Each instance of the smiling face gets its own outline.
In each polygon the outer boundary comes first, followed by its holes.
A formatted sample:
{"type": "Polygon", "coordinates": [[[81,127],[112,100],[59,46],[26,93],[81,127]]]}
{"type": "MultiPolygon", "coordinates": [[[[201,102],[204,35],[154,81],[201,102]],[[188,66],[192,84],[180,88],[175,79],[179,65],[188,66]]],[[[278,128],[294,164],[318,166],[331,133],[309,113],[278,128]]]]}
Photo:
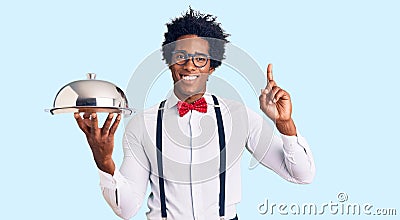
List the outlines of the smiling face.
{"type": "MultiPolygon", "coordinates": [[[[206,84],[208,77],[214,70],[214,68],[210,67],[210,59],[206,64],[206,65],[200,68],[195,66],[192,61],[193,57],[189,57],[187,62],[182,65],[175,63],[170,64],[170,68],[172,76],[174,83],[174,92],[177,97],[181,100],[186,102],[191,103],[202,97],[202,96],[206,90],[206,84]]],[[[175,51],[184,51],[188,54],[202,54],[209,55],[209,45],[207,40],[200,38],[196,35],[183,35],[177,39],[175,47],[175,51]]]]}

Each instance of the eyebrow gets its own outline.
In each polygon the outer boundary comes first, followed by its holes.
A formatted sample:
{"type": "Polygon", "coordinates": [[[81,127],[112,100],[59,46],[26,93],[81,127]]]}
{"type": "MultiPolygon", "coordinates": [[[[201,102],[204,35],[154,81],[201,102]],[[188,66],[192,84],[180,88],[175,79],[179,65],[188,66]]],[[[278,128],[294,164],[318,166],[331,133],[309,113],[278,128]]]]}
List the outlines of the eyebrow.
{"type": "MultiPolygon", "coordinates": [[[[171,52],[183,52],[188,54],[192,54],[190,53],[189,53],[185,50],[175,50],[171,52]]],[[[196,52],[193,54],[199,54],[208,55],[209,57],[209,54],[201,52],[194,51],[196,52]]]]}

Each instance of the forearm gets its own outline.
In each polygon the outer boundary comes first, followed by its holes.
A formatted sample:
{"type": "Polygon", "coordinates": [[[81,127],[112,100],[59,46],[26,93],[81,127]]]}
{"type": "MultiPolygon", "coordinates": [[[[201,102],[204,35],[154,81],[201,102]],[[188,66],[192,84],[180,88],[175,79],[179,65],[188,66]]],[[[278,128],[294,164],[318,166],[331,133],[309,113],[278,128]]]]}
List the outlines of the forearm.
{"type": "Polygon", "coordinates": [[[286,136],[282,135],[283,151],[284,170],[279,172],[283,172],[286,176],[286,172],[290,175],[286,179],[292,182],[299,183],[311,183],[315,175],[315,166],[313,156],[311,151],[304,137],[300,136],[294,137],[296,136],[286,136]]]}
{"type": "Polygon", "coordinates": [[[296,127],[292,119],[288,121],[282,122],[276,122],[276,126],[278,130],[282,135],[283,142],[284,156],[284,162],[286,169],[294,180],[291,182],[310,183],[315,175],[315,167],[314,162],[311,151],[308,146],[308,145],[303,137],[296,137],[297,135],[296,127]]]}
{"type": "Polygon", "coordinates": [[[252,153],[254,158],[258,160],[263,165],[271,169],[283,178],[291,182],[298,183],[309,183],[312,181],[315,174],[315,167],[313,157],[310,149],[304,138],[296,132],[296,136],[280,135],[282,136],[274,135],[272,129],[268,129],[268,125],[264,122],[262,126],[257,129],[259,133],[254,132],[255,136],[249,139],[249,149],[252,153]]]}
{"type": "Polygon", "coordinates": [[[137,139],[132,136],[129,133],[124,135],[123,144],[124,158],[122,163],[120,169],[114,168],[114,172],[113,175],[100,171],[100,183],[103,195],[106,201],[117,215],[124,219],[128,219],[137,214],[143,201],[145,196],[150,175],[150,164],[142,146],[137,141],[137,139]]]}
{"type": "Polygon", "coordinates": [[[277,128],[280,133],[289,136],[296,136],[297,134],[296,127],[292,118],[288,119],[290,120],[284,121],[276,121],[275,124],[277,128]]]}
{"type": "Polygon", "coordinates": [[[105,172],[99,171],[100,177],[100,184],[102,193],[104,198],[109,205],[113,210],[115,214],[124,219],[128,219],[135,215],[138,211],[143,201],[144,193],[138,191],[141,187],[129,180],[125,177],[116,169],[114,177],[105,172]]]}
{"type": "Polygon", "coordinates": [[[101,157],[101,155],[96,155],[96,153],[92,152],[93,154],[94,159],[97,167],[98,167],[98,169],[113,176],[115,171],[115,164],[111,156],[110,156],[106,158],[101,157]]]}

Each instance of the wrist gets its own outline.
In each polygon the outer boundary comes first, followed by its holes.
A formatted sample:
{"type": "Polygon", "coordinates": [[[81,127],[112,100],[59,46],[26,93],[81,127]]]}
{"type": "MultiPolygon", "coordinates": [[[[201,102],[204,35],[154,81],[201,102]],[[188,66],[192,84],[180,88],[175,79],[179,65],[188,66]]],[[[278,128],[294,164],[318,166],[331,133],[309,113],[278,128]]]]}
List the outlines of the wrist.
{"type": "Polygon", "coordinates": [[[114,175],[115,167],[114,160],[113,162],[112,158],[106,158],[108,159],[98,160],[95,161],[98,168],[99,169],[104,172],[108,173],[112,175],[114,175]]]}
{"type": "Polygon", "coordinates": [[[297,134],[296,127],[291,117],[289,120],[277,120],[275,123],[275,124],[277,128],[280,133],[289,136],[296,136],[297,134]]]}

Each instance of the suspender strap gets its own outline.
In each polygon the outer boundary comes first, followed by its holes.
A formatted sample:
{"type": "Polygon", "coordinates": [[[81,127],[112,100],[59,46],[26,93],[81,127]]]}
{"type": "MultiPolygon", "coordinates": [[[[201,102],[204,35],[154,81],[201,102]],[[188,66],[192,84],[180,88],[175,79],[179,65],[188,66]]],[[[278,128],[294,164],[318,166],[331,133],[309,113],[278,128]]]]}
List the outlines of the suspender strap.
{"type": "MultiPolygon", "coordinates": [[[[219,139],[220,157],[219,180],[220,184],[219,205],[219,216],[224,218],[225,214],[225,188],[226,166],[226,159],[225,138],[224,127],[222,117],[218,100],[214,95],[212,95],[217,122],[219,139]]],[[[164,182],[163,172],[162,153],[162,122],[165,100],[160,103],[157,116],[156,140],[157,154],[157,162],[159,178],[160,194],[161,209],[161,213],[162,219],[167,219],[166,202],[164,182]]]]}
{"type": "Polygon", "coordinates": [[[218,100],[213,94],[212,96],[215,107],[214,106],[217,122],[219,138],[220,156],[220,170],[219,168],[220,174],[219,173],[220,184],[219,205],[219,213],[220,217],[226,216],[225,215],[225,188],[226,166],[226,159],[225,138],[224,127],[222,117],[218,100]]]}
{"type": "Polygon", "coordinates": [[[167,215],[166,208],[165,189],[164,184],[163,170],[162,153],[162,121],[165,102],[167,100],[165,100],[160,103],[157,116],[156,140],[157,152],[157,160],[158,168],[159,180],[160,194],[161,210],[161,214],[163,219],[166,219],[167,215]]]}

